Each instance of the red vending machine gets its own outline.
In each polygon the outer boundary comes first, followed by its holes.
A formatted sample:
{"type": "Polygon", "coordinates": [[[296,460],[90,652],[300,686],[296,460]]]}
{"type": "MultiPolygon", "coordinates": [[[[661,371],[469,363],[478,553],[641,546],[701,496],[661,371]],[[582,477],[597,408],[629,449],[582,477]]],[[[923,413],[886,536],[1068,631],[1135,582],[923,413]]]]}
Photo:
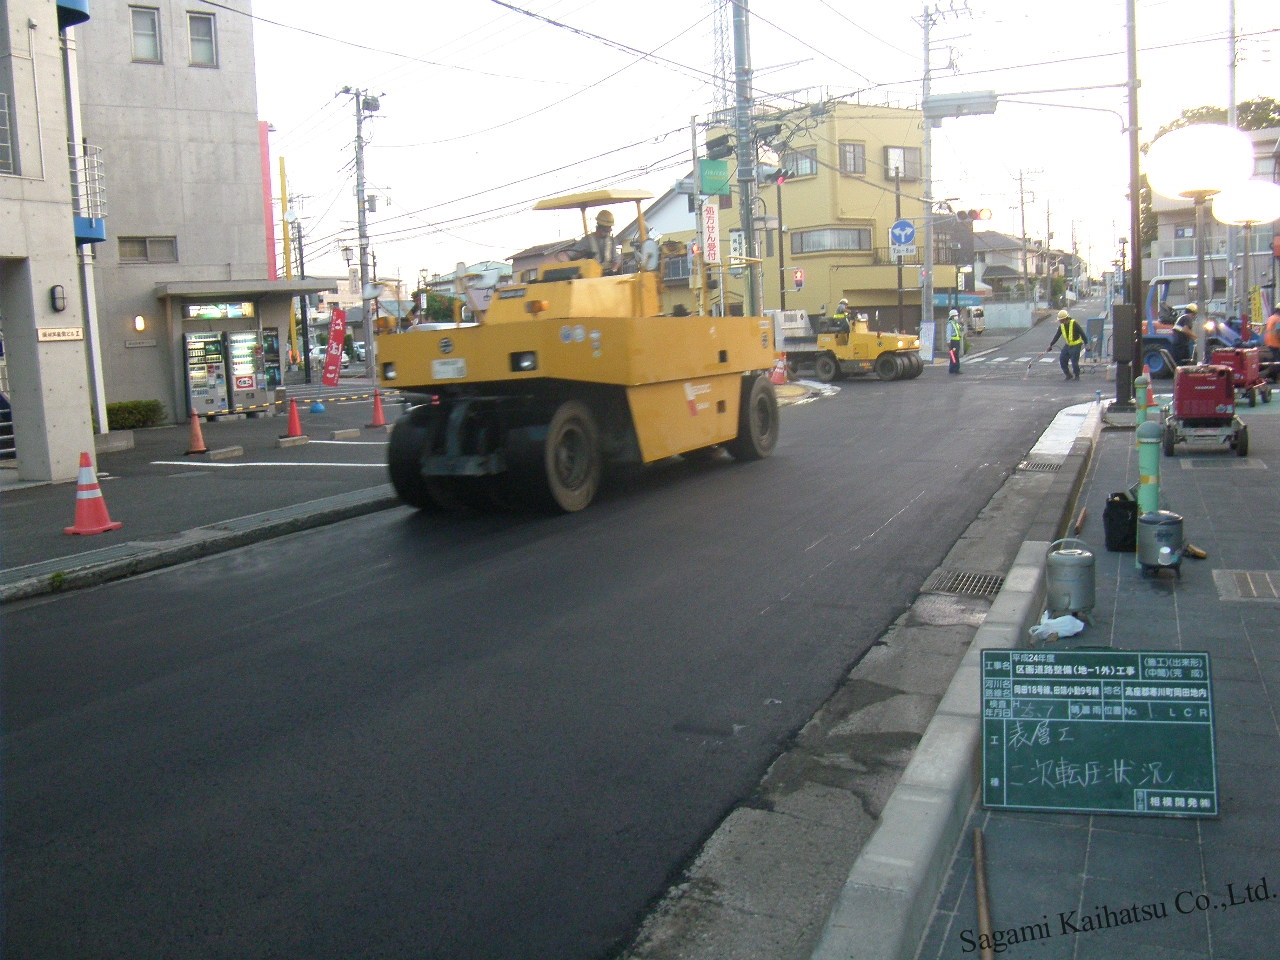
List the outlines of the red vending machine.
{"type": "Polygon", "coordinates": [[[190,413],[206,417],[230,411],[225,348],[221,333],[214,332],[184,334],[187,388],[190,413]]]}

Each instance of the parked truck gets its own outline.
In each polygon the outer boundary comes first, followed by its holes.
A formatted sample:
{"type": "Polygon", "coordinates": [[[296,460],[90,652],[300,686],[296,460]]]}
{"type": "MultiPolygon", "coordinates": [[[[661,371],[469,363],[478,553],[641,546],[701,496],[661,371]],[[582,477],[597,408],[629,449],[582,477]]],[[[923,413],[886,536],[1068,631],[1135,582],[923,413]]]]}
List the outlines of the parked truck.
{"type": "Polygon", "coordinates": [[[818,380],[825,383],[851,376],[873,373],[881,380],[914,379],[924,371],[917,335],[871,330],[866,314],[857,314],[844,325],[824,316],[811,316],[804,310],[791,311],[765,311],[773,316],[775,335],[780,351],[785,352],[789,370],[795,376],[811,368],[818,380]]]}
{"type": "Polygon", "coordinates": [[[581,511],[595,497],[605,463],[649,463],[676,455],[702,457],[721,447],[736,459],[750,461],[768,457],[778,440],[779,420],[775,393],[768,375],[776,356],[772,324],[766,317],[671,316],[662,314],[658,245],[647,234],[640,202],[651,195],[637,191],[603,190],[541,200],[535,210],[580,210],[585,234],[588,208],[634,201],[639,230],[633,271],[608,276],[594,259],[544,264],[536,280],[496,287],[485,309],[453,324],[429,324],[378,339],[379,384],[400,389],[413,403],[392,430],[387,458],[391,482],[401,500],[420,509],[539,506],[565,512],[581,511]]]}

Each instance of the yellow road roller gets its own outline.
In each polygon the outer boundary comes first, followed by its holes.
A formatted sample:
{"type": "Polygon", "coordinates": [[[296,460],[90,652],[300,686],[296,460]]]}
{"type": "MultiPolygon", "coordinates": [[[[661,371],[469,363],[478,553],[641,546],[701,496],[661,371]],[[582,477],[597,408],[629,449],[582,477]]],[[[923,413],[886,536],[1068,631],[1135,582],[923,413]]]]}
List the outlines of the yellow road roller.
{"type": "Polygon", "coordinates": [[[594,499],[606,464],[646,464],[677,455],[704,456],[721,446],[737,460],[759,460],[771,454],[780,432],[777,399],[768,374],[776,356],[772,322],[766,318],[662,315],[659,244],[647,235],[640,202],[652,195],[638,191],[600,190],[542,200],[535,210],[580,210],[586,235],[588,209],[633,201],[638,229],[633,257],[615,273],[595,258],[543,264],[536,280],[496,287],[485,308],[453,323],[424,324],[377,339],[379,384],[402,391],[411,404],[393,427],[388,448],[389,476],[400,500],[419,509],[540,507],[569,513],[583,509],[594,499]]]}

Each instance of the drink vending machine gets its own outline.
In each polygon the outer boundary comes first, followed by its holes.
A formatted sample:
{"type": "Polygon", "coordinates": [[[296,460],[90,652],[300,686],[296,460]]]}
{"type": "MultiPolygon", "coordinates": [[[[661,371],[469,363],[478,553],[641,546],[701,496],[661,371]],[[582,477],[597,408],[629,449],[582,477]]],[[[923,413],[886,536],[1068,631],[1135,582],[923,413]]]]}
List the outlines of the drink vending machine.
{"type": "Polygon", "coordinates": [[[184,335],[186,374],[190,412],[203,417],[230,411],[224,346],[221,333],[205,332],[184,335]]]}
{"type": "Polygon", "coordinates": [[[263,346],[258,331],[233,331],[226,334],[230,364],[231,403],[233,410],[238,412],[256,408],[266,409],[268,403],[263,346]]]}
{"type": "Polygon", "coordinates": [[[266,409],[269,404],[262,342],[257,331],[189,333],[185,335],[186,374],[190,412],[202,416],[266,409]]]}

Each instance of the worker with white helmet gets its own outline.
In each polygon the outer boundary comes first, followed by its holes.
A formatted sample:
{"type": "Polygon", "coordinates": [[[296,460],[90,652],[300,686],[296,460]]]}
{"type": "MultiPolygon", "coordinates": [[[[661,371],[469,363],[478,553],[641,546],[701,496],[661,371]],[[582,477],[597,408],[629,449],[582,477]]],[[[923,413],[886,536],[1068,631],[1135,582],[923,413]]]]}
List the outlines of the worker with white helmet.
{"type": "Polygon", "coordinates": [[[949,366],[948,373],[953,374],[959,374],[963,372],[960,366],[963,345],[964,325],[957,309],[951,309],[948,315],[947,328],[947,335],[949,343],[949,366]]]}

